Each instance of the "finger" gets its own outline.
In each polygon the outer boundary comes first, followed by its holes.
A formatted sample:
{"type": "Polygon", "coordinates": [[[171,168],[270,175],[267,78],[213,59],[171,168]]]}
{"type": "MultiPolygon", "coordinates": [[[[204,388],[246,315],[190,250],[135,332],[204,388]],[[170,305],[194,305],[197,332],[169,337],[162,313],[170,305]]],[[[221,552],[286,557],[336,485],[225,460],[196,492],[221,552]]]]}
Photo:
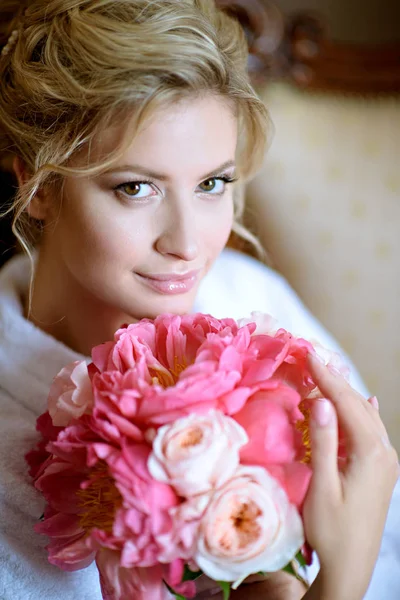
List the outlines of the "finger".
{"type": "Polygon", "coordinates": [[[312,486],[317,493],[317,495],[320,489],[322,494],[335,497],[340,494],[341,486],[337,460],[338,452],[338,424],[335,410],[331,402],[326,399],[318,399],[313,402],[311,409],[310,429],[311,443],[311,452],[313,472],[312,486]]]}
{"type": "Polygon", "coordinates": [[[306,590],[302,583],[293,576],[282,572],[276,572],[269,578],[261,583],[247,585],[243,584],[239,587],[237,591],[233,591],[231,595],[231,600],[299,600],[304,597],[306,590]]]}
{"type": "Polygon", "coordinates": [[[372,397],[368,398],[368,404],[370,408],[371,417],[374,421],[379,430],[381,436],[388,437],[388,434],[385,426],[380,416],[379,409],[379,403],[375,395],[372,397]]]}
{"type": "Polygon", "coordinates": [[[195,580],[196,586],[196,591],[197,593],[196,598],[207,598],[212,595],[214,596],[221,592],[221,588],[212,580],[203,574],[195,580]]]}
{"type": "MultiPolygon", "coordinates": [[[[352,394],[359,403],[359,408],[364,408],[367,404],[364,397],[355,390],[339,372],[329,366],[322,363],[320,361],[317,357],[310,353],[307,356],[308,366],[315,382],[320,390],[325,396],[329,397],[329,393],[337,395],[340,391],[343,395],[346,393],[352,394]]],[[[337,399],[339,402],[340,398],[337,399]]]]}
{"type": "Polygon", "coordinates": [[[368,398],[368,403],[374,408],[378,411],[379,411],[379,404],[378,400],[376,396],[371,396],[373,397],[368,398]]]}
{"type": "Polygon", "coordinates": [[[339,422],[345,434],[347,440],[352,448],[352,452],[356,455],[363,454],[370,444],[372,439],[375,439],[377,435],[381,435],[369,412],[366,407],[372,412],[376,413],[375,409],[369,406],[365,399],[349,386],[343,377],[334,374],[325,366],[320,363],[316,358],[309,354],[308,357],[308,364],[312,377],[324,396],[329,399],[333,403],[336,410],[339,422]]]}

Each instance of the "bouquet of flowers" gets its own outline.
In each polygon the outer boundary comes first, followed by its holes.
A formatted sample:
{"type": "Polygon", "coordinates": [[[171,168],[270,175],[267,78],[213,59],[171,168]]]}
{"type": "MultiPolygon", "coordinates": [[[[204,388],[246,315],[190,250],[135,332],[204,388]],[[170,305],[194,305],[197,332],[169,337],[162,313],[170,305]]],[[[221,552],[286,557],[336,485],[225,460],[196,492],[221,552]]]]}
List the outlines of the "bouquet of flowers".
{"type": "Polygon", "coordinates": [[[104,600],[191,598],[196,595],[196,580],[203,573],[223,589],[225,597],[250,575],[278,571],[307,555],[301,512],[311,475],[307,420],[309,400],[318,392],[307,367],[306,355],[315,351],[310,342],[295,337],[283,329],[275,330],[270,317],[258,314],[246,321],[219,320],[203,313],[184,316],[162,315],[153,321],[146,319],[118,330],[113,340],[92,349],[92,363],[77,362],[62,369],[51,386],[47,412],[40,416],[36,425],[43,438],[27,456],[34,484],[47,501],[44,515],[34,529],[50,538],[47,548],[50,563],[68,571],[83,569],[96,560],[104,600]]]}

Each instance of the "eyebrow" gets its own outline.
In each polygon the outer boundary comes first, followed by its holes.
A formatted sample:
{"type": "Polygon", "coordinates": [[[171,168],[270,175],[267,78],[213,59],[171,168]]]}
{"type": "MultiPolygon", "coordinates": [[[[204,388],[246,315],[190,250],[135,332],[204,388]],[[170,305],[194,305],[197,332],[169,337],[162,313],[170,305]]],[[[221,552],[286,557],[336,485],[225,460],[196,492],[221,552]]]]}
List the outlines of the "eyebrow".
{"type": "MultiPolygon", "coordinates": [[[[167,175],[149,170],[139,165],[134,165],[123,165],[110,169],[108,169],[103,173],[108,174],[122,172],[131,171],[149,178],[152,179],[156,179],[160,181],[165,181],[169,179],[167,175]]],[[[221,165],[216,169],[200,178],[202,180],[210,179],[219,175],[224,171],[228,169],[236,166],[236,162],[233,160],[229,160],[221,165]]]]}

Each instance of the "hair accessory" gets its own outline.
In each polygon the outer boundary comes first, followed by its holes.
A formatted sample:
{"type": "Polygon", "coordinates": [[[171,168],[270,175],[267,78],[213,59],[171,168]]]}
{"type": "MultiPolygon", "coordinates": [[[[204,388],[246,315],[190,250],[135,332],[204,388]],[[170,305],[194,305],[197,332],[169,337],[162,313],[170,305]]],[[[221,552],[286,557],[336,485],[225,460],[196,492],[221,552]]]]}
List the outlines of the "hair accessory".
{"type": "Polygon", "coordinates": [[[18,29],[14,29],[10,35],[6,45],[3,48],[1,52],[0,56],[4,56],[10,53],[17,41],[19,36],[19,31],[18,29]]]}

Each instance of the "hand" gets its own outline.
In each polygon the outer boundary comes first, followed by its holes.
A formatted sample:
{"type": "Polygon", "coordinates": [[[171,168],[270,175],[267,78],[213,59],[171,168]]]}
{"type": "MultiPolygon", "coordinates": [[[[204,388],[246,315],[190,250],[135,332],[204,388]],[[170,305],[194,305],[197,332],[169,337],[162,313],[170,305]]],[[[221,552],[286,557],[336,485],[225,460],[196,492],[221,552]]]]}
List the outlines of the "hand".
{"type": "Polygon", "coordinates": [[[394,486],[398,476],[398,461],[396,452],[390,445],[386,430],[380,418],[376,403],[369,403],[346,383],[342,376],[334,374],[314,357],[309,356],[309,365],[312,376],[322,393],[328,400],[316,400],[312,408],[310,428],[312,447],[313,476],[304,507],[304,517],[306,538],[317,553],[322,569],[306,598],[316,598],[326,600],[358,600],[363,598],[368,586],[378,554],[385,522],[394,486]],[[346,437],[348,459],[345,467],[339,471],[337,458],[338,440],[338,422],[346,437]]]}
{"type": "Polygon", "coordinates": [[[242,584],[237,591],[231,594],[231,600],[299,600],[303,598],[306,590],[303,584],[292,575],[281,571],[269,575],[267,579],[260,583],[242,584]]]}
{"type": "MultiPolygon", "coordinates": [[[[300,600],[304,595],[306,590],[302,583],[293,576],[282,571],[269,575],[267,579],[258,577],[252,577],[242,584],[237,591],[232,591],[230,598],[233,600],[300,600]],[[249,583],[255,579],[258,580],[262,579],[262,581],[249,583]]],[[[196,596],[196,600],[200,599],[215,600],[221,600],[223,596],[219,593],[211,595],[210,592],[203,592],[196,596]]],[[[215,582],[212,587],[215,588],[215,582]]]]}

